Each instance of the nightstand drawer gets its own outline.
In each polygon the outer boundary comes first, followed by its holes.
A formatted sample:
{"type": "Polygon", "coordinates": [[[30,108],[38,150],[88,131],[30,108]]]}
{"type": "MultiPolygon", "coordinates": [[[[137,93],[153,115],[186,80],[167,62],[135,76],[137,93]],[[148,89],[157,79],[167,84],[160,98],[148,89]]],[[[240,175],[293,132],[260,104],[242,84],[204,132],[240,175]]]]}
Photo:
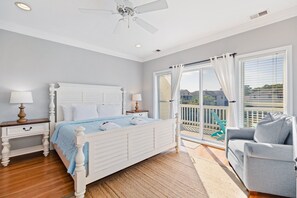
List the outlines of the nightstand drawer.
{"type": "Polygon", "coordinates": [[[135,113],[137,112],[133,113],[127,113],[127,115],[131,115],[139,117],[148,117],[148,112],[141,112],[135,113]]]}
{"type": "Polygon", "coordinates": [[[6,128],[6,131],[8,136],[15,135],[27,134],[27,133],[31,134],[32,133],[38,133],[38,132],[42,133],[49,130],[48,128],[48,124],[46,122],[45,124],[41,124],[25,125],[13,127],[10,127],[6,128]]]}
{"type": "Polygon", "coordinates": [[[144,113],[135,113],[132,115],[136,116],[143,117],[148,117],[148,113],[146,112],[142,112],[144,113]]]}

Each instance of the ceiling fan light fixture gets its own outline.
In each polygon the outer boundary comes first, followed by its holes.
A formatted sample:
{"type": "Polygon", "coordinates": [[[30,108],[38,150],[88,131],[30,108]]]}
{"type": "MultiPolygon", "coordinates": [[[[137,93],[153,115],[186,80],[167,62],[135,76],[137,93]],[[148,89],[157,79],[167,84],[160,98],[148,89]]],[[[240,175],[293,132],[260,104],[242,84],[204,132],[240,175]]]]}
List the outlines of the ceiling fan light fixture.
{"type": "Polygon", "coordinates": [[[137,48],[141,48],[142,47],[141,44],[136,44],[135,47],[137,48]]]}
{"type": "Polygon", "coordinates": [[[15,2],[15,5],[22,10],[27,11],[31,11],[31,7],[27,4],[22,2],[15,2]]]}

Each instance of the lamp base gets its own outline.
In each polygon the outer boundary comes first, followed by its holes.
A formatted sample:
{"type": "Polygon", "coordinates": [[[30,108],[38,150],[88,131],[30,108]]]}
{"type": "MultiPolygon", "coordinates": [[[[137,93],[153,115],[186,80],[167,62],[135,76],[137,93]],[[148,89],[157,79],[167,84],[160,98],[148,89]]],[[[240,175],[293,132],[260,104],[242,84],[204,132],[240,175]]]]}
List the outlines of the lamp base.
{"type": "Polygon", "coordinates": [[[27,119],[23,118],[22,119],[18,119],[17,122],[20,123],[26,123],[27,121],[27,119]]]}
{"type": "Polygon", "coordinates": [[[137,112],[139,108],[138,101],[136,101],[135,112],[137,112]]]}
{"type": "Polygon", "coordinates": [[[26,115],[24,110],[25,108],[22,103],[20,107],[19,106],[20,111],[18,115],[19,118],[21,118],[16,121],[19,123],[26,123],[27,121],[26,117],[25,119],[26,115]]]}

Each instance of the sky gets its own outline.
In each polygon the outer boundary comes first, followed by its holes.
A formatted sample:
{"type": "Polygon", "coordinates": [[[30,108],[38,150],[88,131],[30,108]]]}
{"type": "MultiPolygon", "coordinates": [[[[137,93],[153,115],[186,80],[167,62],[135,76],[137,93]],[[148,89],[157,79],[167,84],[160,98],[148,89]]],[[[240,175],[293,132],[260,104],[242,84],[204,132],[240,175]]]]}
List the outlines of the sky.
{"type": "Polygon", "coordinates": [[[245,76],[244,83],[245,85],[249,85],[253,88],[265,86],[263,85],[268,84],[282,84],[283,82],[283,73],[284,61],[284,57],[280,55],[275,55],[277,56],[271,56],[259,59],[249,60],[244,62],[244,68],[245,76]]]}
{"type": "MultiPolygon", "coordinates": [[[[182,89],[186,89],[191,92],[200,90],[199,89],[199,71],[193,71],[189,72],[184,72],[181,80],[180,87],[182,89]]],[[[210,68],[206,68],[208,69],[203,69],[203,82],[204,90],[220,90],[221,87],[217,79],[217,77],[214,71],[214,69],[210,68]]]]}

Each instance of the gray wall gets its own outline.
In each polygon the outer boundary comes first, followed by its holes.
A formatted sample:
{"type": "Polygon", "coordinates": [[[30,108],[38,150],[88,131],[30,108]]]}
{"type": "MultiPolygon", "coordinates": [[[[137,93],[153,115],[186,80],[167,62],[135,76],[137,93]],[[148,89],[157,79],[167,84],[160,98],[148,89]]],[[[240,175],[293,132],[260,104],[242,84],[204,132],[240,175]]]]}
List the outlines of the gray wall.
{"type": "MultiPolygon", "coordinates": [[[[117,85],[123,86],[128,91],[127,98],[130,99],[130,94],[142,91],[142,64],[137,62],[85,50],[44,40],[34,38],[2,30],[0,30],[0,109],[0,121],[17,120],[18,109],[18,105],[9,104],[10,94],[11,90],[28,90],[33,92],[34,103],[25,105],[28,118],[39,118],[48,117],[48,106],[49,102],[48,91],[48,83],[63,82],[94,84],[117,85]]],[[[127,101],[127,109],[131,108],[131,102],[127,101]]],[[[27,142],[36,142],[28,139],[27,142]]]]}
{"type": "MultiPolygon", "coordinates": [[[[143,98],[144,108],[149,110],[152,117],[153,113],[153,72],[167,69],[171,65],[186,63],[207,59],[207,58],[228,52],[232,53],[235,52],[239,55],[288,45],[293,45],[293,65],[294,97],[294,101],[297,101],[297,80],[296,76],[297,72],[297,17],[294,18],[290,19],[253,30],[233,36],[213,42],[173,54],[150,61],[144,63],[143,76],[143,98]]],[[[297,104],[294,104],[294,114],[297,115],[297,104]]]]}

